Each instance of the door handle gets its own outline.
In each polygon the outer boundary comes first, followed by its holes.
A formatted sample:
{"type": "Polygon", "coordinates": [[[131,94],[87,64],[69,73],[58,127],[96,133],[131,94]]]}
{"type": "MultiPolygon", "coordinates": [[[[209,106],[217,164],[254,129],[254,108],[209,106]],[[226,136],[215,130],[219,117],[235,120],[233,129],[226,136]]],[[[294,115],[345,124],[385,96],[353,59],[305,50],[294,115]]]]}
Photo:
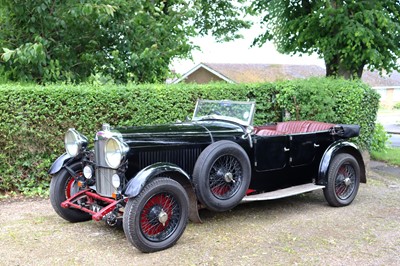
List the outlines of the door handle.
{"type": "Polygon", "coordinates": [[[320,147],[320,145],[315,143],[314,144],[314,148],[316,148],[320,147]]]}
{"type": "Polygon", "coordinates": [[[284,147],[284,151],[287,152],[291,149],[284,147]]]}

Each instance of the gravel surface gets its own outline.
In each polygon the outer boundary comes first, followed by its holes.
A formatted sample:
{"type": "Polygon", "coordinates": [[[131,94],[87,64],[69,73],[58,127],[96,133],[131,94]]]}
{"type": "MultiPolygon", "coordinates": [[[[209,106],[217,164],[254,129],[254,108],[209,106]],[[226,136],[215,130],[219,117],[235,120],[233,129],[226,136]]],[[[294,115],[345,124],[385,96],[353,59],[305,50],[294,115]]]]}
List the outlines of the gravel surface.
{"type": "Polygon", "coordinates": [[[33,200],[27,199],[7,201],[0,201],[0,265],[183,265],[350,265],[400,265],[400,177],[379,172],[369,171],[368,185],[362,184],[353,205],[341,208],[328,207],[321,191],[306,194],[280,200],[243,204],[228,212],[222,213],[214,213],[203,209],[200,213],[204,223],[200,224],[189,223],[184,234],[175,246],[167,250],[150,254],[143,254],[130,245],[126,239],[122,229],[109,228],[103,222],[68,223],[56,215],[47,199],[33,200]]]}

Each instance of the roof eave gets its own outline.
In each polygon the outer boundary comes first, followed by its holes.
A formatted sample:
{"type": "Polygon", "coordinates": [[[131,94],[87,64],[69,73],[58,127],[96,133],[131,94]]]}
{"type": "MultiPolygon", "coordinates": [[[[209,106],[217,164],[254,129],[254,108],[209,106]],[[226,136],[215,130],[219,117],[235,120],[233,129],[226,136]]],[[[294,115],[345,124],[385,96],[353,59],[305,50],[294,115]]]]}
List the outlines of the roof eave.
{"type": "Polygon", "coordinates": [[[238,83],[234,81],[225,76],[218,72],[214,70],[205,64],[204,63],[200,63],[187,72],[181,77],[172,82],[172,84],[176,84],[179,83],[185,79],[190,75],[196,71],[201,68],[203,68],[220,78],[225,81],[229,83],[238,83]]]}

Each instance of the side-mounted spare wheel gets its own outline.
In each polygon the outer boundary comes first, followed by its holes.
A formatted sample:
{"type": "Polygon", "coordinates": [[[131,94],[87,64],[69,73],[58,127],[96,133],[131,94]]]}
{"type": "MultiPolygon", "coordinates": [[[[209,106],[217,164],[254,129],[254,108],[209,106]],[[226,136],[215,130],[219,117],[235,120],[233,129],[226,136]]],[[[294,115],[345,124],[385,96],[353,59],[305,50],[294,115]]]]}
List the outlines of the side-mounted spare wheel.
{"type": "Polygon", "coordinates": [[[332,206],[337,207],[346,206],[352,203],[357,194],[360,182],[360,167],[356,159],[352,155],[345,153],[338,153],[333,159],[329,167],[328,176],[328,180],[327,185],[324,189],[324,195],[328,203],[332,206]]]}
{"type": "MultiPolygon", "coordinates": [[[[58,215],[64,219],[71,222],[79,222],[86,221],[91,219],[91,215],[82,211],[75,209],[66,209],[61,207],[61,203],[75,194],[80,190],[76,181],[74,177],[64,168],[52,177],[50,185],[50,199],[52,206],[58,215]]],[[[78,176],[82,175],[82,167],[81,163],[74,163],[68,167],[75,172],[78,176]]]]}
{"type": "Polygon", "coordinates": [[[188,206],[189,202],[187,194],[185,190],[177,181],[167,178],[156,178],[148,183],[139,194],[138,196],[129,199],[126,205],[123,218],[123,228],[126,236],[131,243],[138,249],[143,252],[156,252],[171,247],[176,243],[183,233],[186,227],[188,219],[188,206]]]}
{"type": "Polygon", "coordinates": [[[211,144],[202,152],[196,162],[193,173],[193,180],[199,201],[209,209],[215,211],[225,211],[234,208],[243,198],[249,186],[251,177],[251,167],[249,158],[243,148],[238,144],[231,141],[223,140],[211,144]]]}

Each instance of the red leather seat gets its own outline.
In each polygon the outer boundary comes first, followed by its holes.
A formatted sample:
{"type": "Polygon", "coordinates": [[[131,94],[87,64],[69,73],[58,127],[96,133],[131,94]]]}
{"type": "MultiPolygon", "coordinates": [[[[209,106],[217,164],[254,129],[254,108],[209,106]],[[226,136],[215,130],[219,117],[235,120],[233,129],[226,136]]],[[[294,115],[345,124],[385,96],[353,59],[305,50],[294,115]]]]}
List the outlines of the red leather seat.
{"type": "Polygon", "coordinates": [[[334,124],[315,121],[287,121],[285,122],[277,122],[276,128],[269,126],[261,126],[255,128],[255,134],[262,136],[266,136],[279,135],[299,133],[315,132],[328,130],[336,125],[334,124]]]}
{"type": "Polygon", "coordinates": [[[277,125],[277,131],[281,131],[287,133],[287,134],[296,133],[302,133],[307,132],[308,127],[310,123],[310,121],[288,121],[286,122],[278,122],[277,125]]]}

